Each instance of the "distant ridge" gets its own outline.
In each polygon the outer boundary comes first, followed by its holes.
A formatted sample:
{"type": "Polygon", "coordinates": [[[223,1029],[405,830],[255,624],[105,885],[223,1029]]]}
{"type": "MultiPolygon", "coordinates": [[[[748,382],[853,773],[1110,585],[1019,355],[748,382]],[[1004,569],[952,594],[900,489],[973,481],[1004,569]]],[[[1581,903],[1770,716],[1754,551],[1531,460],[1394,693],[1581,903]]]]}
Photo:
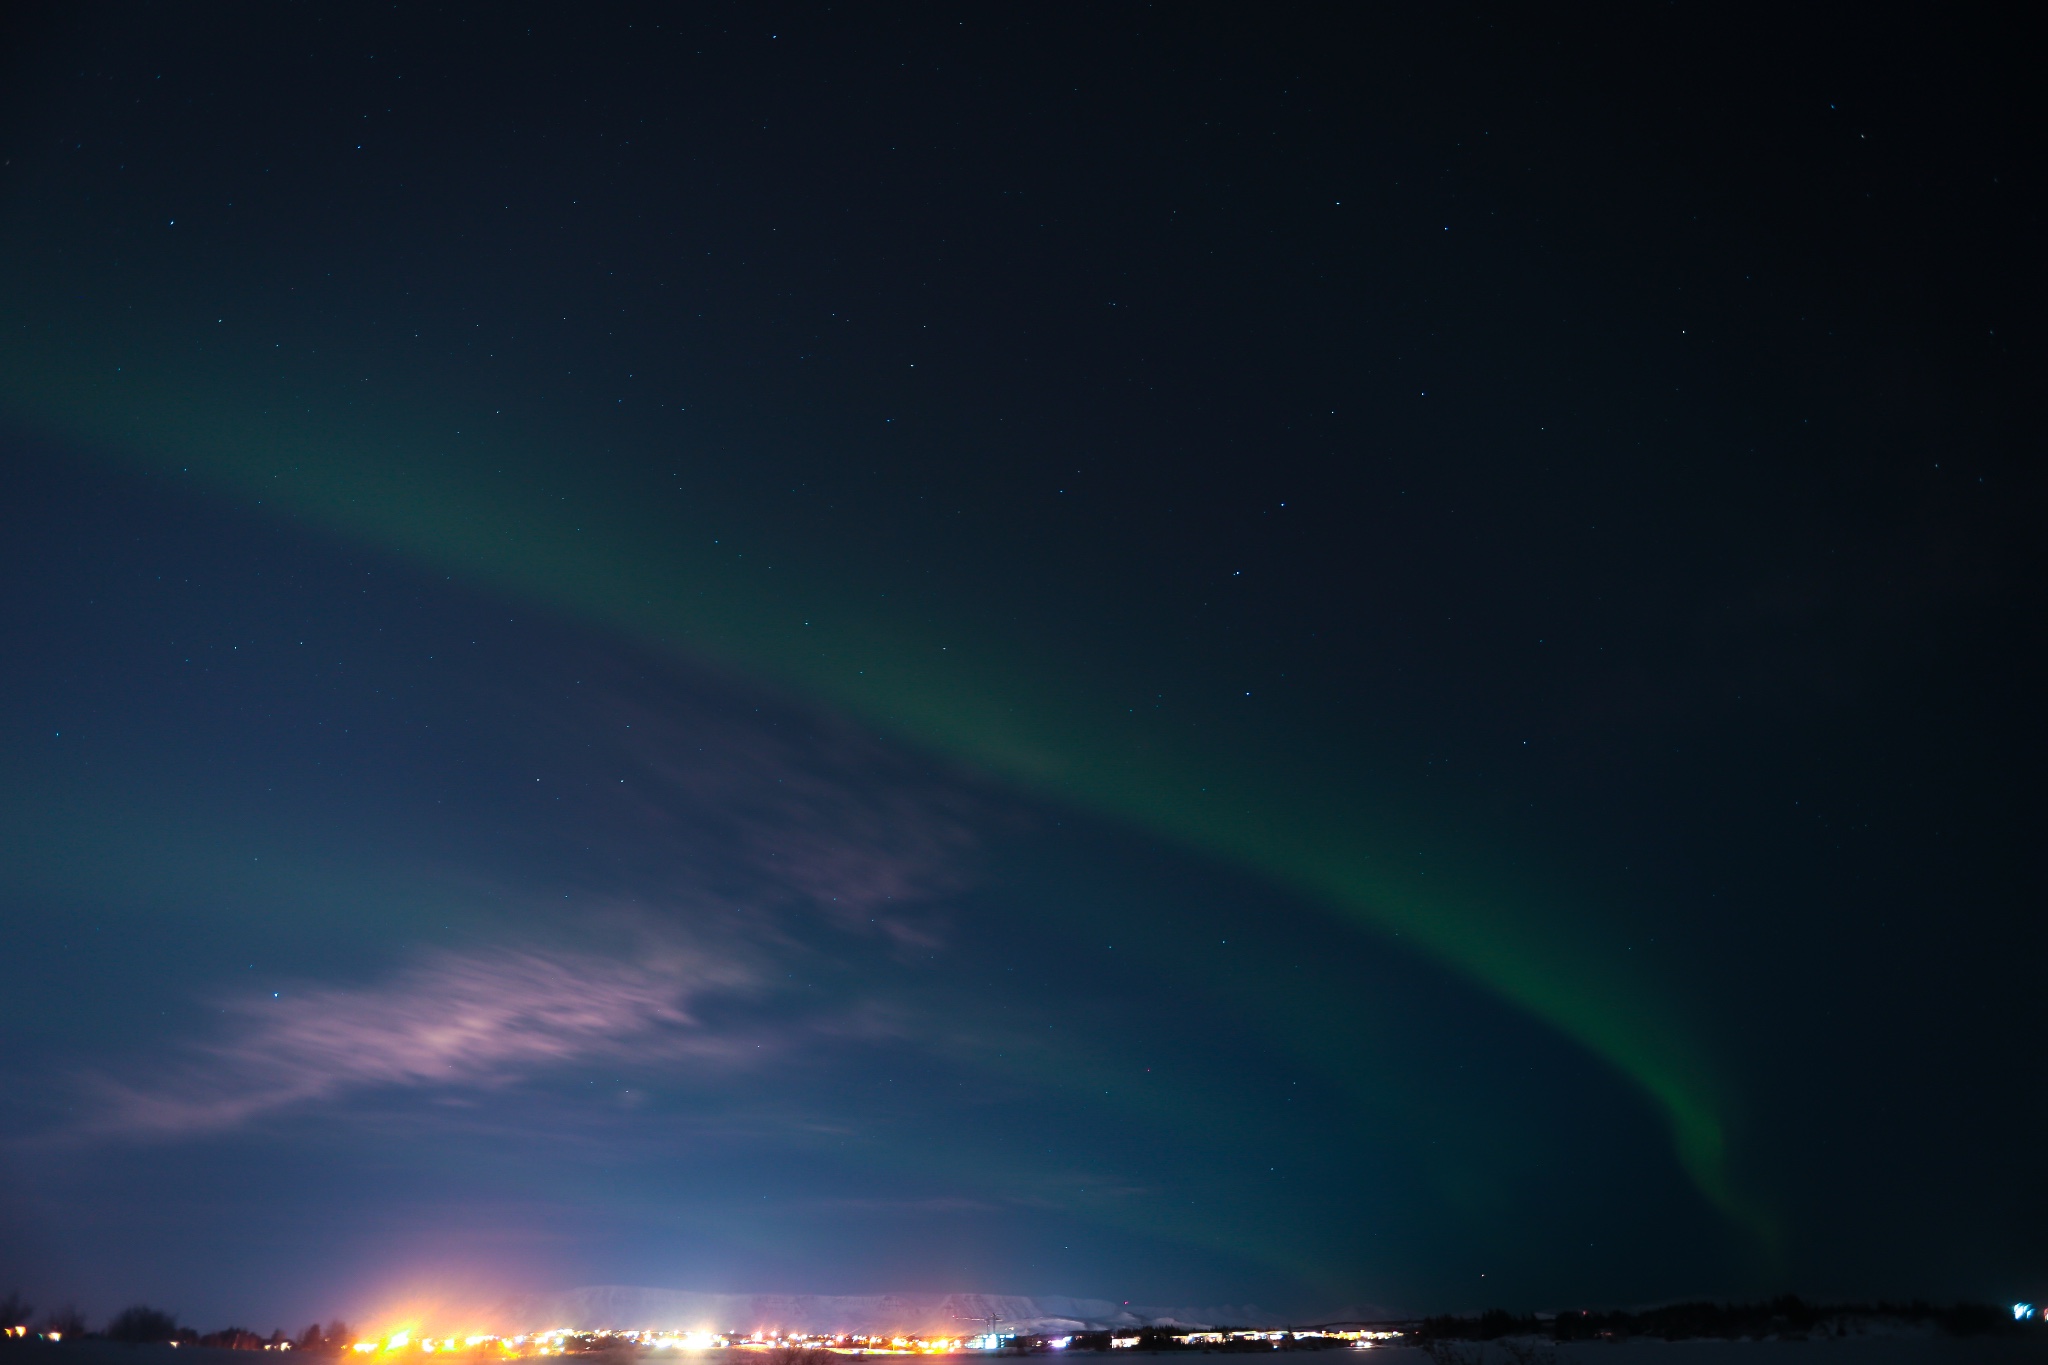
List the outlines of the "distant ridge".
{"type": "Polygon", "coordinates": [[[987,1330],[986,1319],[1000,1316],[1002,1329],[1036,1333],[1147,1326],[1282,1326],[1284,1320],[1251,1304],[1180,1307],[1126,1305],[1100,1299],[967,1293],[852,1296],[705,1293],[629,1286],[592,1286],[510,1302],[501,1309],[502,1330],[520,1332],[560,1327],[751,1332],[964,1335],[987,1330]]]}

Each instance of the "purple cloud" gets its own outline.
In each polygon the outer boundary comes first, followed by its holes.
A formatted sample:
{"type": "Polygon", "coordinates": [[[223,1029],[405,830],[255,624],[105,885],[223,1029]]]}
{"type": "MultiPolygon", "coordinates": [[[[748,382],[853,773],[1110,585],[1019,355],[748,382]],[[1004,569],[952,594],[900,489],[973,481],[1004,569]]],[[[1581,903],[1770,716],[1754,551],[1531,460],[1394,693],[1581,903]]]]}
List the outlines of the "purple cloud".
{"type": "Polygon", "coordinates": [[[910,909],[959,889],[970,880],[965,864],[979,842],[971,824],[992,814],[962,783],[932,774],[859,733],[796,712],[735,715],[701,693],[679,706],[680,688],[653,704],[620,684],[611,693],[612,740],[638,780],[640,826],[677,838],[671,845],[706,883],[735,877],[761,904],[805,904],[843,929],[876,930],[926,947],[934,943],[929,923],[910,909]]]}
{"type": "Polygon", "coordinates": [[[263,1001],[231,1003],[225,1039],[196,1046],[185,1064],[147,1085],[98,1079],[98,1131],[176,1136],[231,1128],[269,1111],[371,1089],[500,1085],[554,1066],[603,1058],[662,1056],[718,1059],[737,1055],[735,1041],[705,1029],[689,1009],[693,998],[749,987],[754,976],[735,962],[675,949],[642,961],[498,949],[470,955],[438,954],[383,984],[358,989],[318,988],[263,1001]]]}
{"type": "MultiPolygon", "coordinates": [[[[574,1063],[680,1060],[750,1066],[804,1045],[858,1046],[897,1041],[915,1030],[898,1007],[873,998],[787,1001],[768,1018],[753,1010],[743,1038],[730,1020],[707,1027],[694,1002],[743,993],[761,1003],[786,976],[765,964],[831,952],[838,934],[880,938],[925,957],[945,941],[945,897],[972,882],[980,828],[1015,820],[1005,804],[854,729],[794,709],[741,699],[716,680],[669,668],[587,658],[580,665],[592,707],[533,711],[503,692],[509,731],[534,742],[516,768],[577,799],[551,808],[528,847],[572,852],[573,864],[539,861],[518,884],[575,887],[580,928],[670,945],[635,957],[516,948],[430,956],[377,985],[340,987],[306,984],[277,998],[227,1000],[212,1038],[185,1043],[168,1067],[90,1078],[88,1132],[173,1137],[229,1130],[273,1112],[375,1092],[504,1086],[574,1063]]],[[[480,880],[458,861],[438,873],[511,906],[504,871],[480,880]]],[[[532,812],[516,806],[478,811],[482,828],[529,828],[532,812]]],[[[528,896],[521,915],[565,922],[528,896]]]]}
{"type": "MultiPolygon", "coordinates": [[[[944,939],[944,900],[975,882],[984,837],[1017,825],[1019,808],[942,765],[878,740],[871,732],[670,661],[597,655],[577,659],[580,707],[542,706],[524,692],[498,687],[503,727],[517,737],[518,771],[574,798],[547,811],[547,824],[571,855],[591,869],[585,888],[646,905],[742,905],[753,923],[803,937],[813,925],[930,949],[944,939]]],[[[532,811],[520,808],[491,818],[530,819],[532,811]]]]}

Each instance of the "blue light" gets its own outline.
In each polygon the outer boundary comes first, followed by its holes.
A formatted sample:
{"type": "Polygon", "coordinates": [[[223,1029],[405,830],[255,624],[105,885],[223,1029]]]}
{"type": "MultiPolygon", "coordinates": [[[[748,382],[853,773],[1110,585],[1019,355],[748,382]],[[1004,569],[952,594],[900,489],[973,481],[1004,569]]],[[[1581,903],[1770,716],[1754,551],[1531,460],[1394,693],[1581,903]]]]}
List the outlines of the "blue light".
{"type": "Polygon", "coordinates": [[[2013,1316],[2015,1321],[2024,1321],[2032,1319],[2035,1314],[2035,1307],[2031,1303],[2017,1302],[2012,1305],[2013,1316]]]}

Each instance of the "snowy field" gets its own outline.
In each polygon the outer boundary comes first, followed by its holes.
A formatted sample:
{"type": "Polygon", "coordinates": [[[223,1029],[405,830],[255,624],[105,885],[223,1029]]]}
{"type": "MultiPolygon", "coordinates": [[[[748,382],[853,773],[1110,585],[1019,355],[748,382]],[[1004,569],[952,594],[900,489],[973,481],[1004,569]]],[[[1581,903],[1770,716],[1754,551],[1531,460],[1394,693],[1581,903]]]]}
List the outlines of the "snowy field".
{"type": "MultiPolygon", "coordinates": [[[[1935,1333],[1901,1330],[1804,1341],[1645,1340],[1559,1344],[1532,1341],[1533,1351],[1522,1360],[1499,1344],[1461,1343],[1441,1360],[1418,1348],[1390,1346],[1371,1351],[1371,1365],[1525,1365],[1622,1365],[2018,1365],[2048,1362],[2048,1332],[2022,1336],[1956,1337],[1935,1333]]],[[[59,1345],[28,1342],[0,1349],[0,1365],[253,1365],[258,1353],[160,1346],[137,1347],[87,1339],[59,1345]]],[[[733,1350],[691,1353],[688,1358],[706,1365],[761,1365],[759,1353],[733,1350]]],[[[1045,1353],[1102,1359],[1159,1358],[1148,1351],[1045,1353]]],[[[1351,1356],[1348,1352],[1329,1351],[1290,1357],[1306,1365],[1312,1360],[1335,1365],[1351,1356]]],[[[976,1352],[958,1359],[986,1361],[1015,1358],[976,1352]]],[[[1217,1351],[1218,1356],[1240,1356],[1254,1353],[1217,1351]]],[[[1160,1356],[1194,1355],[1173,1350],[1160,1356]]]]}
{"type": "Polygon", "coordinates": [[[1441,1363],[1420,1349],[1394,1346],[1375,1351],[1372,1365],[1526,1365],[1635,1365],[2004,1365],[2048,1361],[2048,1331],[2020,1336],[1958,1337],[1932,1331],[1871,1329],[1848,1337],[1753,1341],[1703,1340],[1667,1341],[1639,1338],[1615,1342],[1530,1343],[1534,1350],[1521,1361],[1499,1344],[1489,1344],[1481,1356],[1481,1343],[1462,1343],[1441,1363]]]}

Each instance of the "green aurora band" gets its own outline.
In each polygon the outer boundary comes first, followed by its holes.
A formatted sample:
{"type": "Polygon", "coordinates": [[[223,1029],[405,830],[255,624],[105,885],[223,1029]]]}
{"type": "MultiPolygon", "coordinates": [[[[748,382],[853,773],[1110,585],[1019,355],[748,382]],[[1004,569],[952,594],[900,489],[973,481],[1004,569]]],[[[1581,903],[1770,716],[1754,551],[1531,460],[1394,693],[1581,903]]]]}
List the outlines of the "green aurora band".
{"type": "MultiPolygon", "coordinates": [[[[305,519],[448,574],[514,594],[720,668],[756,677],[1021,788],[1237,864],[1446,964],[1555,1028],[1631,1080],[1662,1112],[1681,1164],[1708,1200],[1767,1247],[1775,1238],[1770,1217],[1741,1191],[1731,1172],[1729,1089],[1669,990],[1611,947],[1616,935],[1583,907],[1507,888],[1510,872],[1489,872],[1483,830],[1451,839],[1334,755],[1268,734],[1267,748],[1286,748],[1287,773],[1242,743],[1125,705],[1141,691],[945,615],[890,601],[856,563],[805,558],[787,547],[717,545],[710,508],[683,510],[578,466],[561,436],[437,435],[462,428],[449,403],[330,394],[309,402],[305,384],[268,379],[258,354],[120,327],[105,330],[10,288],[13,319],[0,350],[0,405],[19,427],[132,465],[193,477],[241,501],[305,519]]],[[[371,391],[404,394],[405,381],[382,374],[371,391]]]]}

